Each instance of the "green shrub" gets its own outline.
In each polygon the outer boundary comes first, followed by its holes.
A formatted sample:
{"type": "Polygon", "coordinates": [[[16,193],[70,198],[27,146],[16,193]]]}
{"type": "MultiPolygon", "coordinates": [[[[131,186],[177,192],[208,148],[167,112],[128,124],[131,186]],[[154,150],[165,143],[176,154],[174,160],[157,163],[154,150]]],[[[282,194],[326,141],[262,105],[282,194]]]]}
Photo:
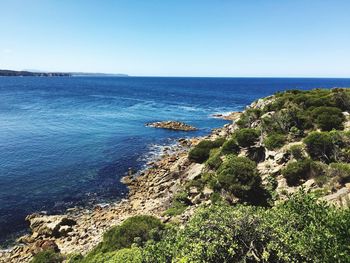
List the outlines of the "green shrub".
{"type": "Polygon", "coordinates": [[[174,216],[182,214],[187,207],[191,204],[190,200],[188,199],[188,195],[186,191],[182,191],[177,194],[174,197],[171,207],[165,211],[165,214],[170,216],[174,216]]]}
{"type": "Polygon", "coordinates": [[[220,158],[221,153],[220,149],[216,148],[210,151],[210,156],[206,162],[207,166],[211,169],[217,170],[219,167],[222,163],[221,156],[220,158]]]}
{"type": "Polygon", "coordinates": [[[339,108],[343,111],[349,111],[350,109],[350,95],[349,91],[345,89],[338,88],[336,89],[332,89],[333,97],[334,103],[335,101],[335,106],[339,108]]]}
{"type": "Polygon", "coordinates": [[[114,251],[123,248],[129,248],[134,243],[136,239],[139,239],[139,242],[143,243],[148,240],[157,238],[156,233],[163,229],[163,225],[160,220],[156,218],[151,216],[144,216],[136,216],[126,219],[121,225],[113,227],[105,233],[103,237],[103,241],[90,253],[89,253],[88,257],[101,252],[103,253],[108,252],[114,251]]]}
{"type": "Polygon", "coordinates": [[[350,164],[344,163],[331,163],[330,166],[330,172],[332,177],[337,177],[339,182],[342,184],[344,184],[350,182],[350,164]]]}
{"type": "Polygon", "coordinates": [[[310,176],[314,178],[316,184],[320,187],[324,185],[328,182],[330,178],[328,172],[328,166],[325,164],[321,162],[316,161],[312,161],[310,167],[310,176]]]}
{"type": "Polygon", "coordinates": [[[83,259],[83,258],[82,254],[78,254],[75,253],[71,254],[70,254],[66,256],[66,262],[69,263],[80,263],[83,259]]]}
{"type": "Polygon", "coordinates": [[[246,157],[247,157],[251,160],[257,163],[264,161],[266,156],[266,152],[265,147],[261,146],[256,146],[258,147],[253,146],[253,147],[248,148],[246,153],[246,157]]]}
{"type": "Polygon", "coordinates": [[[306,143],[306,148],[311,157],[314,159],[328,162],[332,160],[334,156],[335,146],[334,140],[333,139],[330,133],[326,132],[311,132],[304,140],[305,145],[306,143]]]}
{"type": "Polygon", "coordinates": [[[133,247],[129,248],[125,248],[111,252],[103,253],[98,253],[90,257],[83,260],[82,263],[142,263],[142,251],[140,248],[136,247],[133,247]]]}
{"type": "Polygon", "coordinates": [[[189,153],[189,159],[194,162],[201,163],[205,162],[209,157],[210,155],[210,150],[214,149],[215,148],[219,148],[225,141],[225,139],[223,138],[219,138],[214,141],[204,140],[202,141],[193,148],[189,153]]]}
{"type": "Polygon", "coordinates": [[[253,190],[259,186],[261,179],[256,168],[256,163],[245,157],[237,157],[230,154],[220,167],[218,171],[218,181],[221,187],[238,197],[245,199],[249,198],[253,190]]]}
{"type": "Polygon", "coordinates": [[[63,258],[60,254],[55,252],[52,250],[47,250],[40,252],[34,256],[32,260],[31,259],[31,263],[59,263],[63,262],[63,258]]]}
{"type": "Polygon", "coordinates": [[[350,209],[338,209],[318,200],[312,195],[306,195],[304,192],[300,191],[295,194],[286,202],[282,203],[271,209],[267,210],[265,215],[267,220],[263,227],[272,231],[268,236],[273,236],[268,243],[268,254],[277,256],[278,260],[272,260],[271,262],[350,262],[350,248],[345,244],[349,244],[350,238],[350,209]]]}
{"type": "Polygon", "coordinates": [[[305,159],[295,162],[290,162],[285,169],[282,170],[282,174],[286,179],[288,185],[291,186],[295,186],[299,185],[301,180],[307,180],[310,176],[311,169],[311,165],[312,161],[309,159],[305,159]]]}
{"type": "Polygon", "coordinates": [[[286,140],[286,139],[285,135],[276,133],[273,133],[265,138],[264,143],[266,148],[270,150],[276,149],[282,147],[284,144],[286,140]]]}
{"type": "Polygon", "coordinates": [[[249,147],[255,144],[259,138],[259,131],[258,131],[255,129],[248,128],[244,128],[235,132],[234,136],[238,144],[242,147],[249,147]]]}
{"type": "Polygon", "coordinates": [[[303,146],[301,145],[292,145],[288,150],[288,151],[292,156],[293,157],[297,160],[301,160],[305,158],[303,146]]]}
{"type": "Polygon", "coordinates": [[[250,108],[246,110],[235,123],[241,128],[249,128],[252,123],[260,118],[262,113],[262,110],[253,108],[250,108]]]}
{"type": "Polygon", "coordinates": [[[343,123],[345,119],[345,118],[342,112],[339,108],[331,107],[317,107],[319,108],[315,108],[312,112],[312,115],[315,119],[315,121],[317,125],[321,130],[325,131],[329,131],[333,129],[339,129],[337,130],[343,129],[343,123]]]}
{"type": "Polygon", "coordinates": [[[145,262],[157,263],[170,262],[208,262],[212,263],[221,262],[303,262],[350,262],[350,209],[338,209],[318,200],[311,195],[302,192],[298,192],[287,200],[270,209],[238,205],[234,207],[221,204],[199,209],[183,229],[173,229],[166,234],[161,241],[148,243],[144,249],[143,258],[145,262]]]}
{"type": "Polygon", "coordinates": [[[207,186],[213,189],[213,188],[216,184],[216,174],[211,172],[204,172],[206,173],[202,173],[198,176],[192,180],[190,180],[185,186],[186,191],[186,196],[187,198],[187,191],[188,193],[191,187],[195,187],[200,191],[202,191],[206,185],[207,186]]]}
{"type": "Polygon", "coordinates": [[[222,146],[221,151],[223,155],[232,154],[238,154],[240,150],[240,148],[236,141],[237,140],[231,139],[229,140],[227,140],[222,146]]]}

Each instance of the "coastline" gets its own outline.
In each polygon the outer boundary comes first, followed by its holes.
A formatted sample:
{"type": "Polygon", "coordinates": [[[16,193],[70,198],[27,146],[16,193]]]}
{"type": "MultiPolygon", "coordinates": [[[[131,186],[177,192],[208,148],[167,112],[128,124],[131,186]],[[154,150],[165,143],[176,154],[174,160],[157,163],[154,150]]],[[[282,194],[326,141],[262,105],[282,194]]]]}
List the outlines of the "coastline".
{"type": "Polygon", "coordinates": [[[30,222],[31,233],[17,239],[18,243],[12,248],[0,251],[0,262],[29,262],[33,255],[44,248],[59,249],[63,254],[78,253],[85,254],[102,240],[103,233],[111,227],[119,224],[129,217],[142,214],[153,215],[165,222],[172,220],[186,221],[189,215],[193,213],[194,208],[189,209],[190,211],[180,218],[165,216],[164,212],[170,207],[173,196],[184,183],[198,176],[204,165],[189,162],[187,156],[190,148],[205,139],[214,139],[219,136],[228,136],[234,130],[234,123],[229,123],[220,128],[214,129],[208,136],[178,139],[178,144],[164,148],[161,156],[153,161],[148,162],[145,168],[132,174],[124,176],[121,181],[127,186],[129,191],[127,198],[109,203],[96,205],[91,209],[76,207],[67,209],[65,213],[57,215],[48,215],[37,213],[26,216],[26,220],[30,222]],[[66,224],[62,222],[72,222],[66,224]]]}

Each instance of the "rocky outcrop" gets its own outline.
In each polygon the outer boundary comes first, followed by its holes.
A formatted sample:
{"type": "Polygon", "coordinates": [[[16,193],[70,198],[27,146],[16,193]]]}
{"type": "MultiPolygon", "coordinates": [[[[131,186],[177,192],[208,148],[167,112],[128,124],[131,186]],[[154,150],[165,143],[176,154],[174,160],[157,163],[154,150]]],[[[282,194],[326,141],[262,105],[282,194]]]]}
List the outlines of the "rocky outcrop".
{"type": "Polygon", "coordinates": [[[194,127],[185,123],[176,121],[163,121],[161,122],[157,122],[147,123],[146,126],[149,127],[160,128],[173,130],[186,131],[195,131],[198,129],[194,127]]]}
{"type": "Polygon", "coordinates": [[[231,112],[227,114],[212,114],[211,116],[215,118],[219,118],[221,119],[235,121],[239,119],[241,117],[242,113],[243,112],[231,112]]]}
{"type": "Polygon", "coordinates": [[[336,192],[332,194],[324,196],[323,199],[324,200],[328,202],[330,202],[340,207],[350,207],[350,184],[349,182],[346,186],[340,189],[336,192]]]}
{"type": "Polygon", "coordinates": [[[58,237],[67,235],[68,233],[72,231],[72,227],[76,224],[75,220],[64,215],[54,215],[50,216],[37,214],[31,214],[33,215],[27,216],[26,220],[30,222],[30,228],[33,234],[33,235],[49,237],[58,237]]]}

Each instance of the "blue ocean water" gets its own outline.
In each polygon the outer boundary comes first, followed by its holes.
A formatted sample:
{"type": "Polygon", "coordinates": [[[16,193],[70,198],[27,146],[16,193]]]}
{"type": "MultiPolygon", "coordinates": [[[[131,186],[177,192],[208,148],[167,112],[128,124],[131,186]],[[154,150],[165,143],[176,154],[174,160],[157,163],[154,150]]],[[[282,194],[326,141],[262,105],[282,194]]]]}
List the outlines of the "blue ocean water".
{"type": "Polygon", "coordinates": [[[350,86],[350,79],[299,79],[267,78],[172,78],[150,77],[59,77],[55,78],[21,77],[0,78],[0,240],[3,241],[15,233],[26,228],[24,217],[30,213],[44,210],[54,214],[68,207],[121,198],[127,193],[126,188],[119,181],[131,166],[137,170],[146,162],[145,158],[153,150],[153,146],[170,144],[180,137],[190,137],[209,133],[211,129],[224,125],[227,121],[211,118],[210,114],[239,110],[256,99],[286,89],[308,89],[318,87],[328,88],[350,86]],[[183,121],[198,127],[200,131],[184,133],[144,127],[144,123],[169,119],[183,121]]]}

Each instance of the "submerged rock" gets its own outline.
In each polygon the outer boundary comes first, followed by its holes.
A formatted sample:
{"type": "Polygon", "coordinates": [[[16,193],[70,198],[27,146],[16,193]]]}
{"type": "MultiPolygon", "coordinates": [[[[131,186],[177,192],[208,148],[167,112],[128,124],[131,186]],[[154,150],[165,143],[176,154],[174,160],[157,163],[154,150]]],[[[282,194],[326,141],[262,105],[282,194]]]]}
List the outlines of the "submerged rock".
{"type": "Polygon", "coordinates": [[[159,128],[175,130],[188,131],[194,131],[198,130],[197,128],[182,122],[174,121],[164,121],[160,122],[146,123],[146,126],[149,127],[159,128]]]}

